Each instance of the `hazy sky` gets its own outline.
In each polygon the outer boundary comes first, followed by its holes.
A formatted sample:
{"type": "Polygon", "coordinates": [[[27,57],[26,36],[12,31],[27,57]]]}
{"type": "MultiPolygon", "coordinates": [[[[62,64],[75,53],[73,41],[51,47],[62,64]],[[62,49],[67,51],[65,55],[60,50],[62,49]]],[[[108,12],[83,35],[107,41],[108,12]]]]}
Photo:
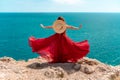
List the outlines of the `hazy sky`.
{"type": "Polygon", "coordinates": [[[0,0],[0,12],[120,12],[120,0],[0,0]]]}

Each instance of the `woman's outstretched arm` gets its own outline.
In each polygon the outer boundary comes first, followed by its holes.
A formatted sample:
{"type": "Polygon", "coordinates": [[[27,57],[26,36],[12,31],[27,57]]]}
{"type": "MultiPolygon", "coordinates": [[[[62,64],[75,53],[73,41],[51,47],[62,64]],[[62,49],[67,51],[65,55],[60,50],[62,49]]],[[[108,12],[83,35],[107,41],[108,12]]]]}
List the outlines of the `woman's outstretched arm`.
{"type": "Polygon", "coordinates": [[[83,26],[81,25],[78,27],[76,27],[67,25],[68,30],[69,29],[78,30],[83,26]]]}
{"type": "Polygon", "coordinates": [[[52,28],[52,26],[45,26],[42,24],[39,25],[43,28],[52,28]]]}

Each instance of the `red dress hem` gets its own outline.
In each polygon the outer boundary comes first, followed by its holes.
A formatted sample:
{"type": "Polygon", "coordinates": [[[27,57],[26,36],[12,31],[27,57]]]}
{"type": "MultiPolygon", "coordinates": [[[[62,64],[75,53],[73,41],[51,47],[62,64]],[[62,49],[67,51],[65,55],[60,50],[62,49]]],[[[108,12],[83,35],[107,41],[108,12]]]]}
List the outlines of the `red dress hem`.
{"type": "Polygon", "coordinates": [[[59,34],[55,33],[57,34],[55,34],[47,38],[41,38],[35,39],[37,38],[31,37],[29,39],[29,44],[32,49],[32,51],[37,53],[41,55],[40,56],[48,60],[48,62],[52,63],[56,63],[60,62],[58,63],[71,62],[76,62],[80,59],[87,55],[89,51],[89,46],[90,48],[88,41],[89,40],[85,40],[81,42],[75,42],[73,41],[68,37],[67,36],[65,33],[59,34]]]}

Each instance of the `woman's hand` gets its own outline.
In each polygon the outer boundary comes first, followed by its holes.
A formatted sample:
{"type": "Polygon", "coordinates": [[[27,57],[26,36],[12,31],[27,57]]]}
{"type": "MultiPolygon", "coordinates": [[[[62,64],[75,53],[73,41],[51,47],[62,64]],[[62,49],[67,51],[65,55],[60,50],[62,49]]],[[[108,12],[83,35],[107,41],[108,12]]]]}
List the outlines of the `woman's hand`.
{"type": "Polygon", "coordinates": [[[81,23],[79,27],[76,27],[67,25],[68,30],[69,29],[78,30],[82,27],[82,25],[81,23]]]}
{"type": "Polygon", "coordinates": [[[82,24],[81,23],[79,27],[77,27],[77,31],[78,30],[82,28],[82,24]]]}
{"type": "Polygon", "coordinates": [[[41,24],[39,25],[43,28],[45,28],[43,24],[41,24]]]}
{"type": "Polygon", "coordinates": [[[47,28],[45,29],[49,28],[48,29],[52,28],[52,26],[45,26],[42,24],[39,25],[43,28],[47,28]]]}

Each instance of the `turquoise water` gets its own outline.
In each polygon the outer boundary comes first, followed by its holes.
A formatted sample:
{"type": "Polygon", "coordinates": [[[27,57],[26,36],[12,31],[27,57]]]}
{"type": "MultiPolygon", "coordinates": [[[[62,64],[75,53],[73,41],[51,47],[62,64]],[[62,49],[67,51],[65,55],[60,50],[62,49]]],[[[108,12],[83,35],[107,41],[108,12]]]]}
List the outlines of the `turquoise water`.
{"type": "Polygon", "coordinates": [[[55,33],[54,32],[52,29],[43,29],[40,27],[39,26],[40,23],[43,23],[45,25],[52,25],[52,23],[56,20],[58,16],[63,16],[68,24],[70,25],[79,26],[79,24],[82,24],[84,26],[80,29],[82,30],[67,30],[67,34],[72,40],[77,41],[82,41],[86,39],[89,40],[90,46],[90,53],[87,55],[88,57],[97,59],[105,63],[113,65],[117,65],[120,64],[120,20],[120,13],[0,13],[0,57],[7,56],[12,57],[17,60],[21,60],[22,59],[27,60],[38,56],[39,55],[31,52],[31,48],[28,45],[28,39],[30,36],[34,36],[38,38],[42,38],[47,37],[55,33]]]}

